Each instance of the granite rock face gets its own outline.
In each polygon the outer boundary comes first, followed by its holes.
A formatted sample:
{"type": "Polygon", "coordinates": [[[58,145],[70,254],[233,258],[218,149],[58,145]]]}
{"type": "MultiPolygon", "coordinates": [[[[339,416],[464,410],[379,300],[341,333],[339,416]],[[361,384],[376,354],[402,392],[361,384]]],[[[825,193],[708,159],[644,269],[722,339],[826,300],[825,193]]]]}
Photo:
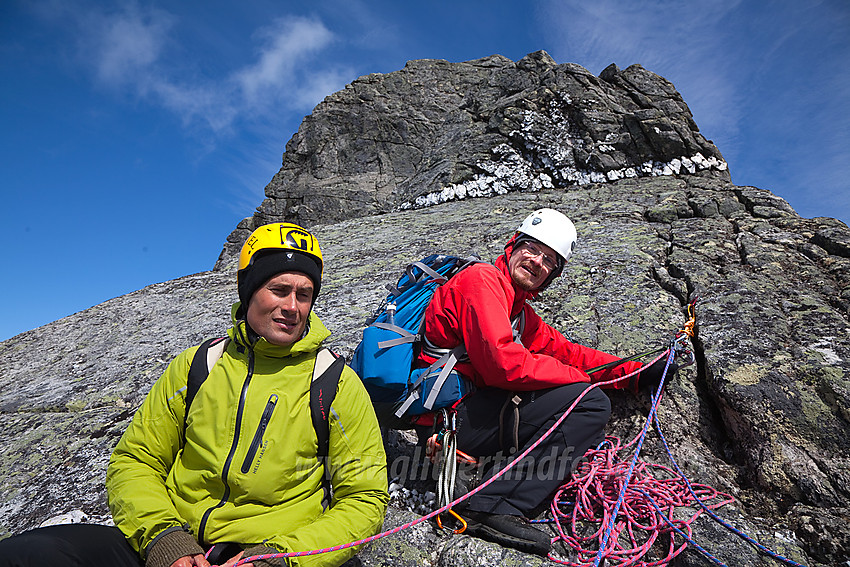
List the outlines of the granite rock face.
{"type": "MultiPolygon", "coordinates": [[[[716,150],[700,137],[683,102],[668,82],[639,68],[609,69],[596,79],[574,65],[556,65],[541,53],[515,64],[498,57],[453,66],[470,76],[484,72],[488,81],[435,79],[454,65],[442,62],[413,62],[397,73],[360,79],[316,108],[323,113],[364,85],[381,84],[386,93],[363,101],[391,109],[407,104],[410,121],[354,126],[369,113],[340,105],[334,140],[297,151],[312,125],[310,116],[288,146],[278,183],[254,219],[246,219],[230,237],[234,242],[257,221],[289,219],[309,224],[321,242],[328,269],[316,311],[333,333],[330,346],[350,357],[368,315],[406,263],[434,252],[473,253],[492,261],[526,213],[543,206],[561,209],[576,222],[580,244],[564,273],[535,303],[538,314],[574,341],[624,356],[664,344],[684,324],[686,304],[698,297],[696,334],[691,343],[697,361],[670,383],[659,407],[659,421],[672,453],[690,479],[732,494],[737,502],[720,509],[719,515],[769,548],[805,565],[842,565],[850,555],[850,228],[833,218],[804,219],[770,190],[732,185],[723,166],[678,165],[664,173],[571,181],[529,146],[545,134],[522,138],[523,109],[546,107],[522,97],[542,91],[541,78],[563,75],[627,109],[620,125],[588,111],[584,123],[575,108],[569,119],[577,139],[590,140],[633,125],[610,172],[642,160],[668,165],[688,153],[723,162],[716,150]],[[357,145],[356,127],[376,138],[403,134],[427,124],[442,157],[429,163],[412,158],[409,170],[383,168],[394,187],[383,194],[367,164],[386,163],[379,145],[372,145],[373,159],[361,162],[372,187],[359,202],[351,196],[353,163],[324,152],[357,145]],[[459,195],[456,188],[482,175],[481,163],[495,164],[501,179],[526,180],[549,174],[551,185],[510,185],[512,190],[459,195]],[[459,99],[445,99],[442,112],[414,97],[414,73],[422,84],[457,85],[459,99]],[[477,108],[489,127],[471,120],[452,139],[432,124],[467,121],[466,108],[477,108]],[[300,191],[305,201],[269,217],[276,206],[300,191]],[[310,172],[293,169],[283,177],[290,159],[314,165],[310,172]],[[328,192],[300,185],[307,178],[324,180],[328,192]],[[643,132],[648,119],[655,125],[668,144],[643,132]],[[651,120],[640,109],[662,113],[651,120]]],[[[234,257],[227,244],[215,270],[148,287],[0,343],[0,538],[33,527],[58,514],[108,523],[103,483],[108,454],[156,377],[179,351],[228,328],[230,302],[235,299],[234,257]]],[[[372,543],[361,555],[366,565],[541,565],[547,561],[465,536],[447,535],[426,522],[372,543]]],[[[702,516],[694,526],[694,539],[728,564],[755,567],[774,563],[714,521],[702,516]]],[[[648,398],[613,391],[609,433],[627,441],[637,435],[648,413],[648,398]]],[[[557,154],[562,171],[596,171],[592,157],[577,159],[579,146],[599,159],[616,152],[570,142],[570,152],[557,154]]],[[[385,528],[415,520],[423,505],[395,496],[385,528]]],[[[393,433],[387,443],[392,460],[417,455],[411,438],[393,433]]],[[[650,433],[641,455],[650,462],[670,464],[657,435],[650,433]]],[[[710,562],[690,548],[672,564],[702,567],[710,562]]],[[[537,147],[554,150],[554,141],[537,147]]]]}

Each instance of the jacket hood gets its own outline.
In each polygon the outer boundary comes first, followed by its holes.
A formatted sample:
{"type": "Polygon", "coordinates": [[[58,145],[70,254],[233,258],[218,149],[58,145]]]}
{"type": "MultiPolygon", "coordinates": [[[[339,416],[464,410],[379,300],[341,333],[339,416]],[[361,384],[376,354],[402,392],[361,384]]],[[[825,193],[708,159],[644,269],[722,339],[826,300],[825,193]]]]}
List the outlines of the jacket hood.
{"type": "Polygon", "coordinates": [[[236,302],[231,308],[231,317],[233,325],[228,331],[228,336],[237,344],[247,347],[252,347],[256,353],[278,358],[313,352],[319,349],[322,344],[331,334],[312,310],[309,315],[304,336],[299,340],[289,345],[282,346],[270,343],[264,338],[257,335],[250,328],[244,318],[240,318],[241,302],[236,302]],[[251,342],[255,339],[252,346],[251,342]]]}

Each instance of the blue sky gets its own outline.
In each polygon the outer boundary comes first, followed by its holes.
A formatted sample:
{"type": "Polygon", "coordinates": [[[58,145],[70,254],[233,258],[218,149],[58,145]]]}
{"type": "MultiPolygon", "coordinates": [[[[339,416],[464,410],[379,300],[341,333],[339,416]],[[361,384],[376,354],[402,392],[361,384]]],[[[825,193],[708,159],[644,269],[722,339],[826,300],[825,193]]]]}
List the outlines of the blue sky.
{"type": "Polygon", "coordinates": [[[576,62],[596,74],[612,62],[623,68],[636,62],[672,81],[689,105],[703,134],[715,142],[729,164],[733,183],[768,189],[785,198],[803,217],[830,216],[850,223],[850,17],[848,1],[643,1],[581,0],[412,2],[340,0],[304,2],[259,1],[99,2],[83,0],[5,0],[0,5],[0,152],[3,244],[0,248],[0,291],[4,300],[0,340],[151,284],[212,268],[227,236],[264,198],[263,189],[278,170],[285,144],[320,100],[363,74],[393,72],[412,59],[435,58],[461,62],[498,53],[515,60],[543,48],[559,63],[576,62]]]}

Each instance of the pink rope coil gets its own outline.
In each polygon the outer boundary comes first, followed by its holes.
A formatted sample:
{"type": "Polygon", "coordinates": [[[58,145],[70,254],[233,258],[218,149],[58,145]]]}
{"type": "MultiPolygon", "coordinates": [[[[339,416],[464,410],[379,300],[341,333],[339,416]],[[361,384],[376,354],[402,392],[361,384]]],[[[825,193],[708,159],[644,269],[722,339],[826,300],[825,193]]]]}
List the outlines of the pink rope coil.
{"type": "MultiPolygon", "coordinates": [[[[703,512],[689,491],[684,480],[669,467],[648,463],[638,458],[607,546],[606,558],[608,565],[644,567],[666,565],[688,546],[687,540],[676,544],[674,531],[647,500],[650,496],[673,523],[690,537],[692,533],[691,525],[703,512]],[[661,538],[665,539],[666,557],[651,560],[644,560],[652,547],[661,538]],[[673,519],[676,511],[696,505],[696,510],[685,519],[673,519]]],[[[631,447],[633,441],[624,446],[617,437],[608,437],[600,447],[589,451],[568,482],[560,488],[553,501],[551,508],[557,535],[554,541],[562,541],[577,553],[577,563],[549,557],[559,563],[575,567],[592,564],[601,543],[605,527],[611,523],[611,514],[626,478],[629,460],[621,455],[631,447]]],[[[695,494],[713,510],[734,501],[732,497],[709,486],[691,483],[695,494]]]]}

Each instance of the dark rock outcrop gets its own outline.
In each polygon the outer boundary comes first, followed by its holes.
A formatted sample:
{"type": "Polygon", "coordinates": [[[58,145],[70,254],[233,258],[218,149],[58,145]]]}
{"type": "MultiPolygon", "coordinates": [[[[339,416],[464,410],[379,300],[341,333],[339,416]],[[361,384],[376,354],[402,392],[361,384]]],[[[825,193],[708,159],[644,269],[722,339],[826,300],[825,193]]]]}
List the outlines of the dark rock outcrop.
{"type": "MultiPolygon", "coordinates": [[[[625,356],[660,345],[682,326],[687,302],[698,296],[696,337],[692,341],[697,361],[670,384],[659,409],[661,427],[687,476],[734,495],[736,503],[720,509],[720,515],[770,548],[806,565],[837,565],[850,559],[850,332],[850,229],[834,218],[801,219],[786,202],[766,190],[732,185],[716,149],[700,137],[683,101],[668,82],[638,67],[606,69],[598,79],[575,65],[556,65],[542,53],[515,64],[499,56],[468,63],[413,62],[397,73],[363,78],[321,104],[289,144],[282,169],[267,190],[268,200],[230,237],[235,243],[254,223],[287,218],[311,225],[320,238],[328,267],[317,312],[334,332],[332,347],[350,356],[368,314],[384,294],[383,287],[407,262],[436,251],[478,254],[492,260],[525,214],[541,205],[558,208],[575,219],[580,245],[564,274],[537,302],[537,312],[575,341],[625,356]],[[486,177],[489,163],[508,190],[459,193],[458,188],[486,177]],[[667,164],[663,175],[606,175],[642,163],[667,164]],[[551,129],[555,108],[569,116],[567,131],[551,129]],[[612,133],[619,136],[611,151],[598,145],[612,133]],[[716,161],[701,169],[691,158],[697,154],[716,161]],[[570,167],[589,176],[570,180],[566,172],[570,167]],[[521,185],[547,175],[551,183],[521,185]],[[390,145],[393,136],[417,143],[390,145]]],[[[230,299],[235,298],[233,245],[227,245],[216,270],[150,286],[0,343],[0,537],[29,528],[54,515],[80,508],[94,521],[108,520],[102,484],[107,456],[148,389],[174,354],[228,327],[230,299]]],[[[373,543],[361,554],[366,565],[470,565],[509,562],[533,566],[546,562],[464,536],[448,536],[426,523],[373,543]]],[[[694,538],[728,564],[753,567],[766,564],[759,552],[704,516],[694,525],[694,538]]],[[[614,392],[610,433],[630,440],[643,425],[648,399],[614,392]]],[[[669,457],[652,434],[641,453],[649,461],[666,464],[669,457]]],[[[388,515],[387,528],[417,517],[400,502],[388,515]]],[[[699,566],[710,563],[690,549],[673,564],[699,566]]],[[[410,456],[411,441],[395,436],[391,456],[410,456]]]]}
{"type": "Polygon", "coordinates": [[[730,179],[724,160],[715,146],[701,136],[687,106],[671,83],[636,64],[622,71],[612,64],[598,78],[576,64],[558,65],[543,51],[529,55],[517,63],[498,55],[463,63],[430,60],[412,61],[396,73],[363,76],[319,104],[287,145],[282,167],[266,188],[267,197],[250,220],[229,237],[221,260],[233,258],[250,229],[275,219],[286,219],[304,225],[341,220],[470,197],[660,175],[691,173],[730,179]]]}

